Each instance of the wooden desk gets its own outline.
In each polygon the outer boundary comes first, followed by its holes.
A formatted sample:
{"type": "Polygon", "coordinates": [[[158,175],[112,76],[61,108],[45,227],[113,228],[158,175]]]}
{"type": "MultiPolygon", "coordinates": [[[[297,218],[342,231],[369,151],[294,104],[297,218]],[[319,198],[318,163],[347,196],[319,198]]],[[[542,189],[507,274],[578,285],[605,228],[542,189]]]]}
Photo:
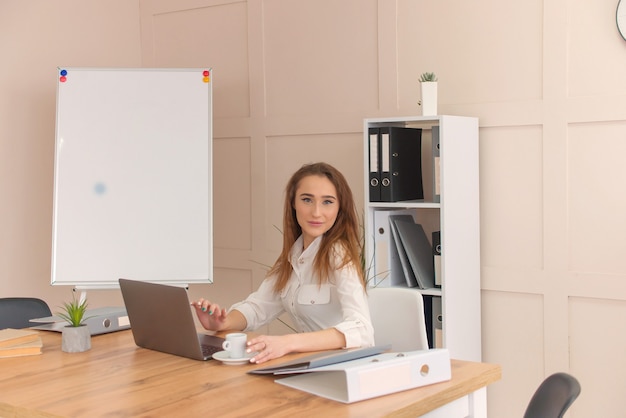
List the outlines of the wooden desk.
{"type": "MultiPolygon", "coordinates": [[[[275,384],[273,376],[255,376],[244,373],[259,365],[228,366],[214,360],[201,362],[136,347],[130,331],[124,331],[92,337],[92,350],[87,352],[70,354],[61,352],[61,333],[41,331],[44,344],[43,355],[0,359],[0,402],[66,417],[208,416],[213,417],[290,417],[311,415],[339,417],[420,416],[454,401],[473,405],[473,400],[463,401],[477,391],[484,393],[486,385],[501,379],[501,366],[452,360],[452,380],[428,386],[347,405],[275,384]]],[[[263,365],[285,361],[286,357],[263,365]]]]}

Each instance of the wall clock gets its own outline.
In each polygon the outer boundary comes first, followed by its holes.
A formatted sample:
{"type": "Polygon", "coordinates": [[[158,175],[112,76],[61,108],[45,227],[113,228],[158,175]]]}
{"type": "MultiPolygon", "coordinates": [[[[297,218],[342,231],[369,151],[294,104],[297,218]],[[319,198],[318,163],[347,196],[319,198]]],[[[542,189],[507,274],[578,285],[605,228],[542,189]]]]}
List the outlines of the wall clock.
{"type": "Polygon", "coordinates": [[[626,2],[623,0],[619,0],[617,7],[616,14],[616,19],[617,27],[621,36],[626,40],[626,2]]]}

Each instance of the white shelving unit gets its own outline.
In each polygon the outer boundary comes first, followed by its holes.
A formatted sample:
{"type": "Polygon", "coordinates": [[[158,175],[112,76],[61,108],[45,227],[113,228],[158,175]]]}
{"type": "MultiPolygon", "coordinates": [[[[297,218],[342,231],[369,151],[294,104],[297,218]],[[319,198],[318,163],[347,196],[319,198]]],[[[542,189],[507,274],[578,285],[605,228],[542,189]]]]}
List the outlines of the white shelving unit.
{"type": "Polygon", "coordinates": [[[366,256],[370,286],[407,286],[398,261],[393,259],[389,227],[381,211],[400,211],[412,214],[417,223],[421,223],[430,240],[432,231],[440,230],[442,251],[441,261],[442,281],[441,288],[423,289],[413,288],[425,295],[441,296],[443,323],[441,335],[443,347],[448,348],[452,358],[473,361],[481,361],[480,253],[479,196],[479,159],[478,118],[440,115],[439,116],[364,119],[364,126],[365,232],[366,256]],[[369,202],[369,127],[395,126],[422,128],[422,173],[424,193],[424,200],[393,202],[369,202]],[[434,202],[432,135],[432,126],[439,126],[440,154],[440,202],[434,202]]]}

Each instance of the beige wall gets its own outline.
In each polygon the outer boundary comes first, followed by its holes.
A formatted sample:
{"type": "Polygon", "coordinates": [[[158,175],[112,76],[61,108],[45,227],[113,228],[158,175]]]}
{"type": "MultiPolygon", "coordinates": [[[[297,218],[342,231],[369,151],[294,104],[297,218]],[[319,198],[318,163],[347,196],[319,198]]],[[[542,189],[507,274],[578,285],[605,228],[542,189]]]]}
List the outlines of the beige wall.
{"type": "MultiPolygon", "coordinates": [[[[32,295],[44,298],[54,311],[64,301],[71,297],[71,289],[64,287],[50,287],[53,167],[55,135],[55,111],[57,66],[141,66],[140,21],[138,1],[114,0],[88,2],[73,0],[61,3],[45,1],[0,0],[0,297],[32,295]]],[[[92,306],[102,306],[107,303],[122,303],[118,292],[104,291],[90,295],[92,306]]]]}
{"type": "MultiPolygon", "coordinates": [[[[411,0],[247,0],[110,0],[65,2],[0,0],[0,296],[33,295],[44,297],[53,308],[69,296],[70,288],[49,287],[56,66],[210,66],[214,68],[215,164],[215,285],[192,286],[192,296],[207,295],[227,305],[251,292],[263,279],[263,264],[271,264],[280,246],[282,188],[289,174],[305,161],[326,160],[341,169],[352,183],[359,204],[363,203],[362,119],[366,117],[416,115],[420,72],[435,71],[439,77],[440,113],[475,116],[480,119],[483,339],[483,359],[503,365],[503,380],[489,388],[489,411],[491,417],[520,416],[535,387],[549,372],[568,371],[579,377],[584,391],[571,410],[570,417],[621,417],[626,407],[623,391],[626,372],[626,196],[624,190],[626,143],[626,44],[614,26],[616,0],[439,1],[411,0]]],[[[96,290],[89,295],[93,307],[121,303],[118,292],[96,290]]]]}

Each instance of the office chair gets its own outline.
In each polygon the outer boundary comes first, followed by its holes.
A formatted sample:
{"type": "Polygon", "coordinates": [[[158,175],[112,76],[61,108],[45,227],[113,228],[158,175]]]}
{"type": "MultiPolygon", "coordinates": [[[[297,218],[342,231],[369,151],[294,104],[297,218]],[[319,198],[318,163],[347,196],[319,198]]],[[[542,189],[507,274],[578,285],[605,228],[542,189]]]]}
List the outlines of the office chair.
{"type": "Polygon", "coordinates": [[[9,328],[20,329],[36,325],[28,321],[31,319],[52,316],[51,310],[43,300],[37,298],[19,297],[10,297],[8,298],[0,298],[0,329],[9,328]]]}
{"type": "Polygon", "coordinates": [[[538,388],[531,399],[524,414],[524,418],[561,418],[567,410],[579,395],[581,391],[581,387],[578,381],[572,376],[566,373],[555,373],[545,379],[538,388]]]}
{"type": "Polygon", "coordinates": [[[392,351],[398,352],[403,351],[428,350],[428,343],[422,294],[414,289],[388,287],[390,288],[368,288],[370,314],[375,333],[374,336],[376,345],[392,344],[392,351]]]}

